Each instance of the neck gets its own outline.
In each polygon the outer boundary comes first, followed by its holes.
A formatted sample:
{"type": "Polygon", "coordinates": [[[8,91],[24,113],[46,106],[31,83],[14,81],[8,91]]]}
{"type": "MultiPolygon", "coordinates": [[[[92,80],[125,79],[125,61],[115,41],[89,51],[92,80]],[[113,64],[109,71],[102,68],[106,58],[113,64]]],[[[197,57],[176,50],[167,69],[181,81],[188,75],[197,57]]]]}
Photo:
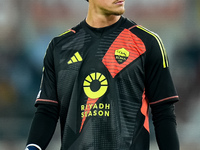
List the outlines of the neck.
{"type": "Polygon", "coordinates": [[[120,19],[121,15],[107,15],[99,13],[95,11],[92,11],[92,9],[89,9],[88,12],[86,19],[87,24],[91,26],[91,27],[98,28],[102,28],[108,26],[109,26],[115,23],[120,19]]]}
{"type": "Polygon", "coordinates": [[[98,16],[92,17],[87,16],[86,20],[87,24],[91,26],[91,27],[98,28],[102,28],[108,26],[109,26],[115,23],[119,20],[121,16],[117,16],[111,15],[113,16],[106,17],[102,16],[98,16]]]}

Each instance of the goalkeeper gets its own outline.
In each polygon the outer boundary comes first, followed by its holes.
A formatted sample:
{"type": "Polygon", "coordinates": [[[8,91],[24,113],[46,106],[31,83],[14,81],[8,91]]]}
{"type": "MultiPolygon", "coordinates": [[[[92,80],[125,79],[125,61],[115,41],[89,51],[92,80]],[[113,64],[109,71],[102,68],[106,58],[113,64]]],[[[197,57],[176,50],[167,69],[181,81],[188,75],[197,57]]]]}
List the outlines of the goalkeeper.
{"type": "Polygon", "coordinates": [[[170,74],[168,58],[162,41],[158,35],[128,19],[123,16],[125,0],[89,0],[88,13],[86,19],[76,26],[52,40],[49,45],[45,55],[42,81],[35,105],[37,108],[31,127],[27,143],[26,150],[45,150],[49,143],[54,133],[59,118],[61,129],[61,150],[149,150],[149,139],[150,132],[149,127],[148,108],[151,107],[157,142],[160,150],[179,150],[179,142],[176,130],[176,119],[174,111],[174,105],[179,99],[177,94],[170,74]]]}

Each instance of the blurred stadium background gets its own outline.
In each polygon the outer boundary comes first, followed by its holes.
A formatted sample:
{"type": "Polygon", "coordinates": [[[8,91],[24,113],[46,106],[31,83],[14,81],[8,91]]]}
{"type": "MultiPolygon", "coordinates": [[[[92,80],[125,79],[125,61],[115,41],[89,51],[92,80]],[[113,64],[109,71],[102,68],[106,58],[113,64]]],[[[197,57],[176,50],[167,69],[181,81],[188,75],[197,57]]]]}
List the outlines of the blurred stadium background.
{"type": "MultiPolygon", "coordinates": [[[[43,58],[47,46],[49,42],[53,37],[58,35],[75,25],[85,18],[88,4],[85,0],[0,0],[0,150],[22,150],[25,146],[31,122],[35,109],[33,106],[38,90],[40,82],[43,58]]],[[[165,45],[170,62],[170,69],[178,92],[180,97],[180,102],[176,104],[176,111],[178,127],[178,133],[180,138],[181,150],[200,150],[200,91],[200,35],[200,0],[126,0],[126,11],[125,16],[159,34],[165,45]]],[[[55,134],[47,150],[54,150],[59,149],[60,144],[59,125],[55,134]]],[[[155,140],[152,125],[151,128],[151,150],[158,150],[155,140]]]]}

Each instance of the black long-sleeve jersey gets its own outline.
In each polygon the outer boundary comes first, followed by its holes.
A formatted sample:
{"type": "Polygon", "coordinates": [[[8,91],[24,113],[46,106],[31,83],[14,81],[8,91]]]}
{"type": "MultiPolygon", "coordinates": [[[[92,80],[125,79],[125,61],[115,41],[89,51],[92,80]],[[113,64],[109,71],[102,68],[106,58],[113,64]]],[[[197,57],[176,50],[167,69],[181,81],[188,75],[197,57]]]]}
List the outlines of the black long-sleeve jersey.
{"type": "Polygon", "coordinates": [[[122,16],[118,22],[108,27],[95,29],[89,26],[85,20],[73,28],[52,40],[46,52],[44,60],[43,76],[39,93],[36,102],[36,106],[40,104],[53,105],[59,107],[59,112],[61,128],[62,144],[61,150],[145,150],[149,149],[149,136],[148,107],[164,103],[177,101],[178,97],[171,78],[169,70],[169,64],[165,49],[160,37],[156,34],[122,16]]]}

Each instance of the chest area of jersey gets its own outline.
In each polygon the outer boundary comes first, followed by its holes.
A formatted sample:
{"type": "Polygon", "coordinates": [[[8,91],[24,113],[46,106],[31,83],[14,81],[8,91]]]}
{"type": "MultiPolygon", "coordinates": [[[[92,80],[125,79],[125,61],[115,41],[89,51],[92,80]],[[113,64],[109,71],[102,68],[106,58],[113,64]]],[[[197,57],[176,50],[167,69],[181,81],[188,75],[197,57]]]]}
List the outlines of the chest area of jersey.
{"type": "Polygon", "coordinates": [[[112,77],[113,78],[128,66],[132,63],[143,54],[145,53],[146,49],[144,44],[141,39],[140,39],[135,35],[128,30],[126,29],[125,29],[120,32],[113,33],[107,36],[102,37],[102,38],[95,39],[86,35],[84,40],[80,40],[76,39],[70,47],[71,49],[64,48],[66,49],[65,53],[65,64],[68,69],[82,70],[94,70],[102,72],[104,69],[108,71],[112,77]]]}
{"type": "Polygon", "coordinates": [[[110,107],[118,106],[118,100],[123,98],[128,101],[134,98],[137,103],[141,97],[141,95],[143,89],[143,85],[138,83],[140,81],[137,76],[143,74],[143,59],[142,55],[146,52],[145,46],[141,40],[137,36],[132,34],[129,30],[125,29],[120,32],[113,33],[107,36],[97,39],[93,39],[89,36],[79,39],[73,40],[70,44],[66,45],[64,50],[60,52],[60,65],[59,65],[61,72],[58,80],[65,79],[71,79],[66,83],[67,89],[73,89],[72,93],[73,92],[79,94],[74,94],[71,99],[73,104],[79,107],[75,107],[81,115],[81,123],[80,132],[83,127],[88,116],[105,115],[109,116],[109,112],[112,108],[110,107]],[[139,89],[141,92],[138,92],[139,89]],[[64,75],[61,73],[65,73],[64,75]]]}

